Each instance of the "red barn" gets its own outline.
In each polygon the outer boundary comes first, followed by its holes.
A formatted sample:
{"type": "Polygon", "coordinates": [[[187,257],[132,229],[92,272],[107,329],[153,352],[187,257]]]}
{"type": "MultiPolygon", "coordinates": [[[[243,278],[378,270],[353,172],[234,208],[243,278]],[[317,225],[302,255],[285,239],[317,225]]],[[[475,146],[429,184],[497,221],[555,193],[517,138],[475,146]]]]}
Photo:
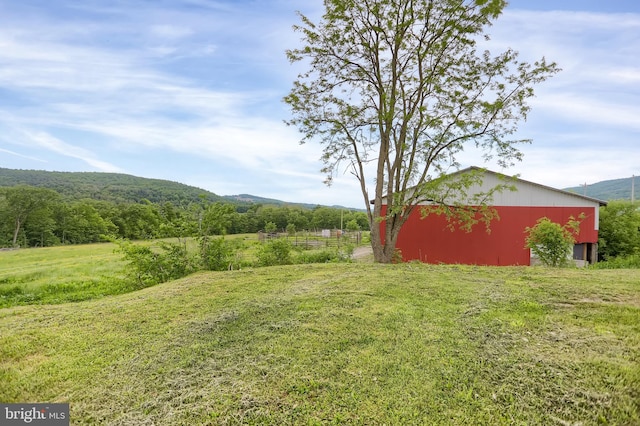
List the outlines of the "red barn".
{"type": "MultiPolygon", "coordinates": [[[[530,250],[525,247],[525,228],[534,226],[539,218],[546,217],[556,223],[565,224],[572,217],[577,219],[584,214],[574,249],[574,259],[586,262],[593,263],[597,261],[597,251],[599,212],[599,206],[607,204],[598,200],[519,179],[512,181],[516,191],[504,191],[494,195],[491,205],[497,211],[499,218],[491,222],[489,234],[482,223],[474,226],[471,233],[460,230],[451,231],[446,217],[432,214],[422,219],[421,208],[415,208],[400,231],[396,246],[401,252],[404,261],[417,260],[427,263],[494,265],[531,265],[532,261],[530,250]]],[[[482,185],[471,186],[468,194],[483,192],[505,182],[500,174],[484,170],[482,185]]],[[[453,174],[454,175],[481,170],[473,167],[453,174]]],[[[387,207],[383,204],[383,215],[387,207]]]]}

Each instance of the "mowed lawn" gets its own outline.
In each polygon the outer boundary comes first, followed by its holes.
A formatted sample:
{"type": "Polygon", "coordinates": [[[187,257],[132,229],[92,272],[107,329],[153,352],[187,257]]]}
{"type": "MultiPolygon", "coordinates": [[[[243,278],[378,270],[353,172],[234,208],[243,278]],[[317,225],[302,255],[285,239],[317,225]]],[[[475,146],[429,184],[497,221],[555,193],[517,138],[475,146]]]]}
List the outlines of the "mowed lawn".
{"type": "Polygon", "coordinates": [[[557,269],[514,267],[433,266],[417,264],[385,265],[355,263],[279,267],[196,274],[180,280],[126,294],[75,303],[0,308],[0,402],[70,402],[72,424],[149,425],[248,424],[321,424],[404,425],[419,424],[640,425],[640,276],[637,271],[557,269]]]}

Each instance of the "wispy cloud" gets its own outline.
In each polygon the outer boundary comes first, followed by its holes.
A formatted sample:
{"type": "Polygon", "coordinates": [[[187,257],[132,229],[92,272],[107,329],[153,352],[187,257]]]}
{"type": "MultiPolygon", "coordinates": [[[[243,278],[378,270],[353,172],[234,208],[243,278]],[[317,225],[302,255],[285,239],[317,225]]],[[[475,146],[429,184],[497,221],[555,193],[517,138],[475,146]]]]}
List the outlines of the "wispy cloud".
{"type": "Polygon", "coordinates": [[[521,135],[534,138],[533,145],[523,148],[525,160],[514,170],[527,175],[533,180],[559,187],[572,186],[579,182],[592,182],[638,173],[636,158],[640,153],[637,137],[640,130],[640,90],[638,84],[640,77],[640,57],[634,53],[640,51],[640,13],[604,13],[577,11],[530,11],[509,9],[491,31],[494,40],[501,47],[511,46],[519,50],[525,59],[533,60],[543,56],[558,63],[563,71],[536,89],[537,96],[532,102],[533,109],[528,123],[522,126],[521,135]]]}
{"type": "MultiPolygon", "coordinates": [[[[216,192],[250,192],[292,200],[323,200],[359,206],[363,198],[350,175],[339,176],[333,189],[324,189],[319,171],[321,148],[316,144],[299,145],[297,131],[282,124],[288,113],[281,100],[299,70],[287,62],[283,51],[298,44],[298,35],[291,30],[297,8],[317,19],[321,12],[322,1],[278,0],[267,2],[192,0],[151,2],[133,0],[125,4],[117,2],[59,0],[51,3],[13,2],[5,4],[0,25],[0,151],[15,159],[40,163],[55,157],[56,167],[63,168],[69,159],[85,164],[88,170],[117,171],[166,178],[170,169],[173,179],[203,186],[216,192]]],[[[532,60],[544,56],[559,63],[564,71],[538,88],[529,122],[522,127],[521,137],[534,137],[534,144],[525,148],[526,160],[512,171],[531,174],[545,183],[561,186],[569,173],[577,178],[583,168],[593,175],[604,168],[596,161],[637,145],[640,71],[640,15],[518,10],[509,8],[491,31],[496,49],[512,46],[521,52],[523,59],[532,60]],[[603,146],[603,134],[611,138],[603,146]]],[[[631,174],[640,153],[638,149],[619,160],[612,173],[631,174]]]]}
{"type": "Polygon", "coordinates": [[[44,163],[47,161],[36,157],[25,155],[6,149],[0,148],[0,152],[1,152],[14,156],[19,157],[37,162],[44,163]]]}
{"type": "Polygon", "coordinates": [[[104,172],[122,172],[122,169],[105,161],[96,158],[95,154],[84,148],[78,147],[65,142],[46,133],[40,132],[41,133],[28,134],[29,139],[35,146],[60,154],[64,156],[81,160],[97,170],[104,172]]]}
{"type": "Polygon", "coordinates": [[[533,102],[534,108],[544,109],[546,114],[552,115],[576,122],[582,122],[592,124],[597,123],[604,127],[625,128],[632,131],[640,131],[640,104],[629,103],[622,99],[618,101],[611,99],[602,100],[595,94],[563,93],[545,94],[544,98],[539,98],[533,102]]]}
{"type": "MultiPolygon", "coordinates": [[[[246,112],[253,104],[273,95],[266,92],[243,92],[219,90],[187,78],[175,76],[139,59],[134,51],[114,51],[101,46],[81,46],[61,41],[42,40],[35,32],[12,37],[0,35],[0,45],[5,48],[4,55],[11,66],[0,72],[0,84],[22,94],[27,94],[30,102],[22,108],[23,114],[13,119],[26,129],[34,126],[38,128],[59,127],[97,134],[115,147],[127,145],[128,150],[135,150],[135,146],[160,149],[167,149],[235,161],[249,167],[263,167],[273,160],[299,154],[293,133],[282,125],[280,120],[246,116],[246,112]]],[[[179,39],[191,36],[192,31],[182,26],[154,25],[151,32],[164,38],[179,39]]],[[[41,147],[63,154],[68,151],[40,136],[35,136],[41,147]]]]}

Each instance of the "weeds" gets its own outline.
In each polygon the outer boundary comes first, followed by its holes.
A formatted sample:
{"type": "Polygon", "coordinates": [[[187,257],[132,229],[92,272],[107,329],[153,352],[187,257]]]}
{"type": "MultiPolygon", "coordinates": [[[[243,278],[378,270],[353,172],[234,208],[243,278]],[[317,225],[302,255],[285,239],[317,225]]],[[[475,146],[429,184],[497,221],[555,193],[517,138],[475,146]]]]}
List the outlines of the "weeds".
{"type": "Polygon", "coordinates": [[[591,265],[591,268],[596,269],[640,269],[640,254],[636,254],[634,255],[622,256],[616,257],[609,259],[591,265]]]}

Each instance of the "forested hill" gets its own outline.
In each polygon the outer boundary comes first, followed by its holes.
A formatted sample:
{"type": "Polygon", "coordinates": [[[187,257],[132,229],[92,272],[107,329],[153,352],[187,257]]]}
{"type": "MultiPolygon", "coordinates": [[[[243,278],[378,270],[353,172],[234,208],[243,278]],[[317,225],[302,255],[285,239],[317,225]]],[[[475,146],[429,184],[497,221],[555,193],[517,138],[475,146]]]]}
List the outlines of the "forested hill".
{"type": "MultiPolygon", "coordinates": [[[[170,202],[177,206],[184,205],[196,201],[202,201],[202,197],[211,202],[223,201],[228,203],[244,205],[259,204],[268,204],[272,205],[293,204],[246,194],[227,196],[221,196],[203,189],[172,181],[139,177],[125,174],[93,172],[55,172],[36,170],[21,170],[0,168],[0,186],[14,186],[22,184],[52,189],[59,193],[68,200],[75,200],[88,198],[116,202],[139,202],[146,199],[154,203],[170,202]]],[[[606,201],[617,199],[631,200],[632,177],[603,181],[585,186],[570,187],[564,190],[606,201]]],[[[635,200],[640,200],[640,177],[635,178],[635,200]]],[[[312,209],[315,205],[295,204],[312,209]]]]}
{"type": "MultiPolygon", "coordinates": [[[[621,199],[627,200],[631,200],[632,178],[621,178],[623,179],[608,180],[584,186],[580,186],[567,188],[565,190],[590,197],[605,201],[621,199]]],[[[636,201],[640,199],[640,177],[635,177],[635,199],[636,201]]]]}
{"type": "Polygon", "coordinates": [[[159,203],[170,202],[177,206],[199,201],[204,197],[211,202],[224,201],[223,197],[199,188],[171,181],[138,177],[126,174],[91,172],[56,172],[32,170],[20,170],[0,168],[0,187],[5,186],[27,185],[55,190],[67,200],[77,200],[86,198],[116,202],[139,202],[146,199],[153,203],[159,203]]]}

